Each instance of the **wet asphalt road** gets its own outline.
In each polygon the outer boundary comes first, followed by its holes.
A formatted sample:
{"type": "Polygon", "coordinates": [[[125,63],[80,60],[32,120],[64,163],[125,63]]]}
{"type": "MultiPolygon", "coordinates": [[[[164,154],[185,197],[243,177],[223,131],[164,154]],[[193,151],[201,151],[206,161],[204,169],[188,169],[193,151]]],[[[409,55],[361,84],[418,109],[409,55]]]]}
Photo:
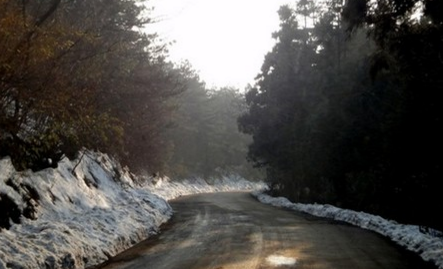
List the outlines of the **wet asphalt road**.
{"type": "Polygon", "coordinates": [[[247,193],[219,193],[215,194],[204,194],[184,197],[170,202],[175,212],[171,221],[163,227],[161,234],[140,243],[96,268],[105,269],[238,269],[240,268],[251,269],[281,268],[340,269],[415,269],[436,268],[432,265],[424,262],[416,255],[398,247],[387,239],[372,232],[348,225],[291,211],[280,209],[259,203],[247,193]]]}

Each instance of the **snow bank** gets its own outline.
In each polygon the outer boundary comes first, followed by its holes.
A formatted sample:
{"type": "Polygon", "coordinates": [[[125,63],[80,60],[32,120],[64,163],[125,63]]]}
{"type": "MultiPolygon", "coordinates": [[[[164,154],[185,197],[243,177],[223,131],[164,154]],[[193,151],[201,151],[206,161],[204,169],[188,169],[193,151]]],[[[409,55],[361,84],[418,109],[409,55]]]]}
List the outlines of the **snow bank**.
{"type": "Polygon", "coordinates": [[[35,212],[34,220],[21,216],[19,224],[12,224],[9,230],[4,229],[0,230],[0,268],[82,268],[102,261],[155,232],[157,227],[169,219],[172,213],[170,206],[162,199],[146,190],[134,188],[135,184],[130,174],[120,168],[118,164],[103,154],[88,153],[83,157],[78,166],[75,167],[77,161],[72,162],[65,159],[59,165],[57,169],[48,169],[35,173],[30,171],[16,172],[8,158],[0,160],[0,192],[10,197],[23,213],[31,199],[35,212]],[[34,195],[26,195],[32,188],[34,195]]]}
{"type": "Polygon", "coordinates": [[[415,225],[404,225],[391,220],[387,220],[379,216],[373,215],[366,213],[338,208],[330,205],[308,204],[292,203],[287,199],[283,197],[272,197],[261,192],[253,192],[253,195],[261,202],[275,206],[308,213],[316,216],[330,218],[335,220],[342,221],[379,233],[391,239],[398,244],[408,249],[417,253],[426,261],[431,261],[435,263],[437,267],[443,269],[443,238],[420,232],[419,227],[415,225]]]}
{"type": "Polygon", "coordinates": [[[148,189],[157,195],[167,200],[170,200],[181,196],[200,193],[235,191],[256,191],[265,189],[266,184],[262,182],[252,182],[245,180],[245,179],[235,175],[231,175],[218,178],[212,178],[207,181],[201,178],[197,178],[180,181],[171,181],[168,177],[146,180],[144,187],[148,189]]]}
{"type": "Polygon", "coordinates": [[[0,217],[10,225],[9,229],[0,229],[0,269],[7,268],[21,269],[34,268],[67,268],[72,269],[88,267],[101,262],[157,232],[159,226],[168,220],[172,214],[172,209],[165,200],[188,194],[206,192],[255,189],[262,187],[238,178],[215,180],[213,186],[201,179],[190,180],[177,183],[165,178],[148,182],[142,186],[137,184],[141,181],[105,154],[88,152],[79,160],[70,161],[66,159],[60,162],[57,169],[46,169],[36,173],[30,171],[16,172],[9,158],[0,160],[0,217]]]}

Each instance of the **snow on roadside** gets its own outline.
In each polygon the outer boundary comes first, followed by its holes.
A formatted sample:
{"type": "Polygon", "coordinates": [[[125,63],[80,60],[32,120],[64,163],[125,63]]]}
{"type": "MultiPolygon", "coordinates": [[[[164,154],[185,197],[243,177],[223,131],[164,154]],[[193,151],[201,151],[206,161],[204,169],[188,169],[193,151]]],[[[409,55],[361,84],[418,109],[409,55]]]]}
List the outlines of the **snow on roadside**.
{"type": "Polygon", "coordinates": [[[34,189],[33,202],[36,206],[37,220],[20,217],[20,224],[13,224],[9,230],[4,229],[0,230],[0,268],[82,268],[102,261],[155,232],[157,227],[169,219],[172,213],[170,206],[162,199],[146,190],[134,188],[134,183],[129,173],[122,170],[118,164],[103,154],[87,153],[76,168],[76,161],[63,160],[56,169],[47,169],[34,173],[30,171],[16,172],[9,158],[0,160],[0,192],[9,196],[22,212],[26,207],[27,191],[34,189]]]}
{"type": "Polygon", "coordinates": [[[263,190],[266,185],[262,182],[252,182],[245,180],[245,179],[235,175],[227,176],[219,178],[212,178],[206,181],[201,178],[196,178],[179,181],[172,181],[167,177],[160,178],[151,180],[147,180],[143,187],[148,189],[157,195],[167,200],[171,200],[178,197],[192,194],[216,192],[237,191],[254,191],[263,190]]]}
{"type": "Polygon", "coordinates": [[[398,244],[420,255],[426,261],[433,261],[438,268],[443,269],[443,238],[421,233],[417,225],[404,225],[391,220],[387,220],[379,216],[373,215],[367,213],[344,209],[339,208],[331,205],[309,204],[293,203],[283,197],[272,197],[259,191],[252,193],[260,202],[271,205],[297,211],[303,212],[320,217],[324,217],[346,222],[356,226],[376,232],[389,238],[398,244]]]}
{"type": "MultiPolygon", "coordinates": [[[[150,182],[141,186],[137,184],[140,180],[126,170],[121,168],[119,164],[104,154],[87,151],[81,159],[72,161],[65,159],[61,161],[56,169],[47,169],[34,173],[30,171],[16,172],[9,158],[0,159],[0,206],[7,205],[5,197],[18,206],[20,224],[10,221],[11,227],[8,229],[0,228],[0,269],[7,268],[21,269],[34,268],[56,269],[63,268],[75,269],[87,267],[104,261],[110,257],[157,232],[160,225],[168,220],[172,214],[172,209],[165,200],[188,194],[206,192],[256,189],[260,187],[239,178],[215,180],[213,186],[200,179],[190,180],[177,183],[165,178],[155,182],[150,182]],[[26,210],[31,214],[25,214],[26,210]]],[[[5,212],[0,212],[4,216],[5,212]]]]}

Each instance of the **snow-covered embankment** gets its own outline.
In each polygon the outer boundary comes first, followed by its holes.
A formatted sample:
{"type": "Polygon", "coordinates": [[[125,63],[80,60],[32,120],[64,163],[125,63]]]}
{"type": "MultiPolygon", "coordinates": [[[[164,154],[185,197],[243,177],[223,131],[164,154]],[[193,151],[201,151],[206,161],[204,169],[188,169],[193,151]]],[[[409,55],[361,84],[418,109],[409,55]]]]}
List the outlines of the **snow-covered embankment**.
{"type": "Polygon", "coordinates": [[[256,191],[265,189],[267,185],[262,182],[251,182],[235,175],[227,176],[219,178],[212,178],[207,181],[200,178],[196,178],[179,181],[171,181],[168,177],[152,180],[154,181],[147,180],[144,186],[155,194],[167,200],[170,200],[181,196],[200,193],[222,192],[235,191],[256,191]]]}
{"type": "Polygon", "coordinates": [[[376,232],[389,238],[398,244],[412,251],[417,253],[426,261],[433,261],[437,267],[443,269],[443,238],[439,236],[435,236],[430,234],[425,234],[421,232],[418,226],[414,225],[404,225],[391,220],[387,220],[379,216],[373,215],[367,213],[344,209],[339,208],[331,205],[309,204],[293,203],[283,197],[273,197],[258,191],[252,193],[260,202],[292,210],[303,212],[320,217],[324,217],[346,222],[356,226],[376,232]]]}
{"type": "Polygon", "coordinates": [[[79,160],[70,161],[65,158],[56,169],[48,169],[35,173],[30,171],[16,172],[8,158],[0,159],[0,217],[5,228],[0,228],[0,269],[5,268],[84,268],[101,262],[156,232],[159,226],[170,218],[172,211],[165,199],[170,199],[181,195],[230,189],[237,190],[254,188],[254,184],[244,182],[225,187],[223,182],[212,187],[201,180],[193,180],[193,186],[171,182],[165,179],[159,181],[146,183],[142,186],[136,184],[139,180],[106,155],[88,152],[79,160]]]}

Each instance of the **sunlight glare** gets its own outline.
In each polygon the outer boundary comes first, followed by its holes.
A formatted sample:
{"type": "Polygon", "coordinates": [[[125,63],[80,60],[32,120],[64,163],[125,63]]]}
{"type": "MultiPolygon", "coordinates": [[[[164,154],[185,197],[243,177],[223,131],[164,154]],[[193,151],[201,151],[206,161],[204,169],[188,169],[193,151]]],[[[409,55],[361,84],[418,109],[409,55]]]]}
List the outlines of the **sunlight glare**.
{"type": "Polygon", "coordinates": [[[291,266],[296,264],[296,260],[295,258],[287,257],[279,255],[271,255],[266,258],[266,259],[269,264],[276,266],[291,266]]]}
{"type": "Polygon", "coordinates": [[[266,53],[272,49],[274,41],[271,37],[272,32],[278,30],[279,22],[277,10],[286,1],[280,0],[194,0],[181,1],[177,0],[161,0],[159,4],[157,14],[168,14],[158,16],[163,19],[159,23],[159,33],[175,43],[170,47],[170,57],[174,61],[188,60],[200,73],[202,78],[211,86],[230,86],[244,87],[248,83],[253,83],[255,77],[259,72],[266,53]]]}

